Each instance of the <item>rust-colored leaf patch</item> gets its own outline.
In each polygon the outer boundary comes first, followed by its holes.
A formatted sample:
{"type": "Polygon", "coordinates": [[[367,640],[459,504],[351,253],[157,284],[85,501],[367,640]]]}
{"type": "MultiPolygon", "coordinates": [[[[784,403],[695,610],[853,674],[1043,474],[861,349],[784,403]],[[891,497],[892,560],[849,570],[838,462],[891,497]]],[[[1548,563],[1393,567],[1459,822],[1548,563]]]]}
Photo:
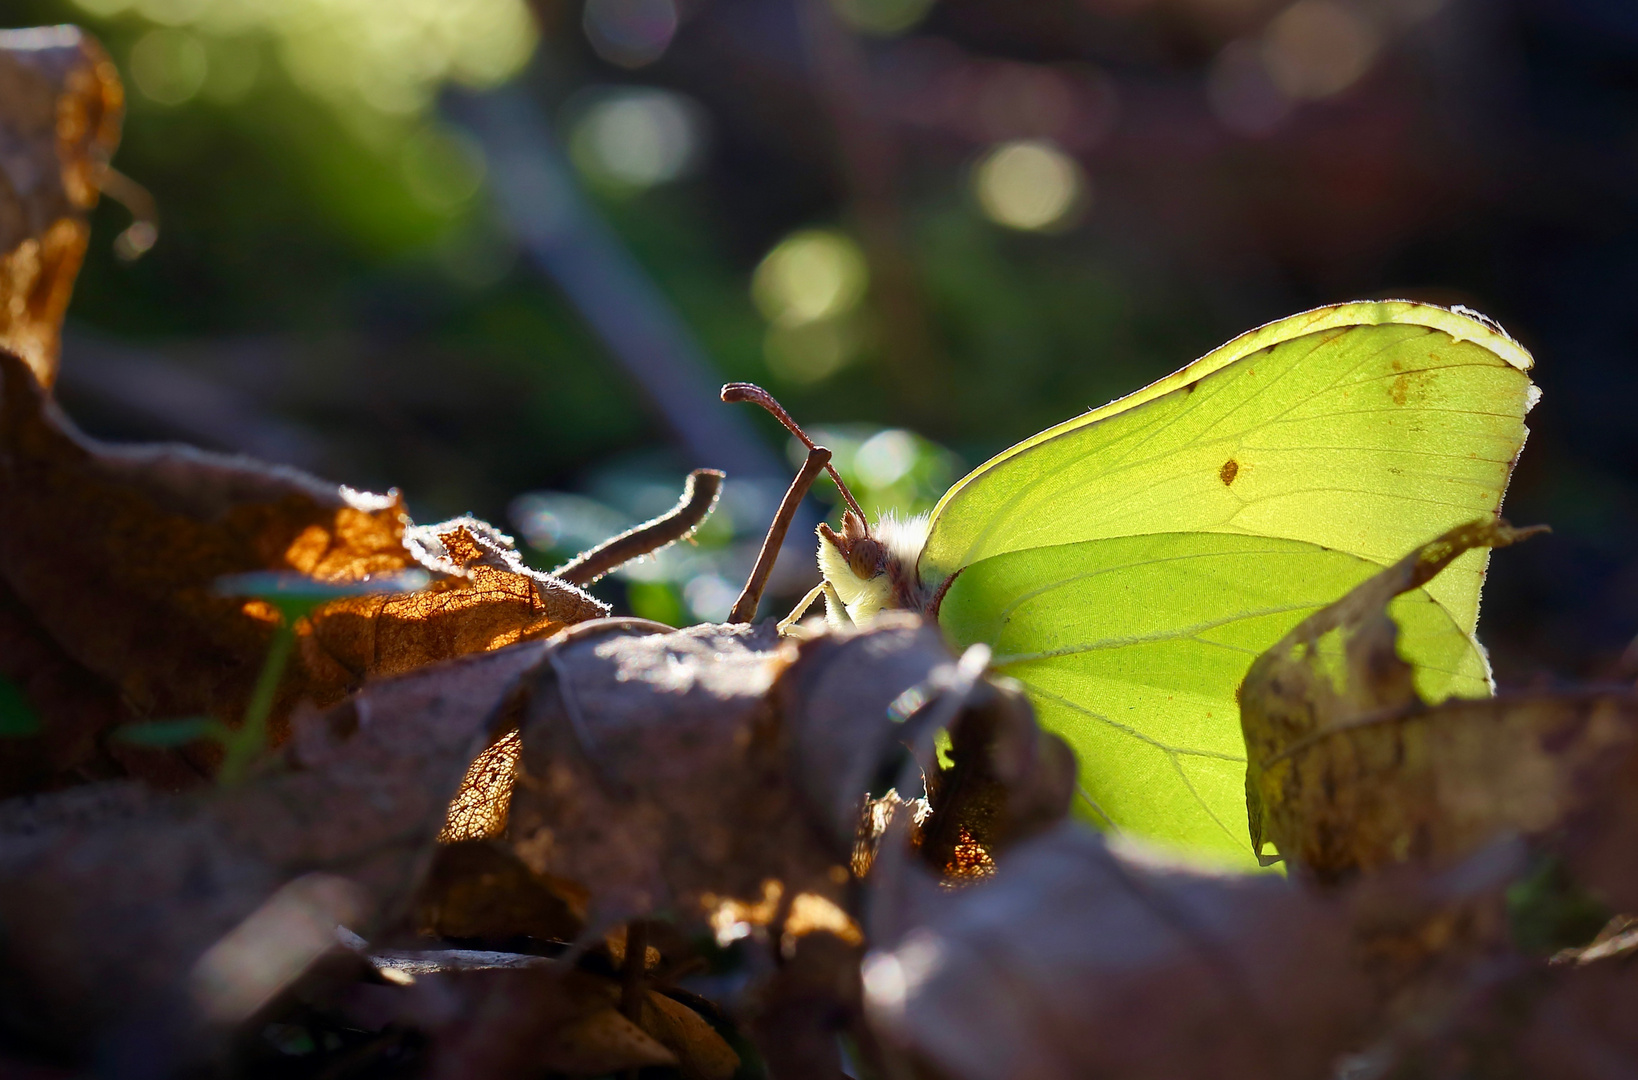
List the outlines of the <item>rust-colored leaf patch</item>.
{"type": "Polygon", "coordinates": [[[113,64],[97,43],[73,26],[0,31],[0,230],[0,346],[21,355],[44,386],[54,382],[59,353],[61,323],[89,237],[87,217],[97,201],[109,160],[118,142],[123,112],[123,89],[113,64]]]}

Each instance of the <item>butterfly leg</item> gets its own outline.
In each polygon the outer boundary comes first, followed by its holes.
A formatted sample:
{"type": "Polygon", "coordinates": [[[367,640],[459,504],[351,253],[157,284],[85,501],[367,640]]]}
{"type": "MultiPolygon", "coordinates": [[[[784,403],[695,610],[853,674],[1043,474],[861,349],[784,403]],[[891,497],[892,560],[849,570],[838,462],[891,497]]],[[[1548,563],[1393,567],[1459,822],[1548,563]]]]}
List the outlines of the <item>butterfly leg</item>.
{"type": "Polygon", "coordinates": [[[852,622],[841,599],[834,586],[828,580],[822,582],[807,593],[793,609],[789,615],[777,624],[779,635],[784,636],[792,632],[799,620],[803,618],[811,607],[821,596],[825,597],[827,605],[827,618],[833,625],[852,626],[852,622]]]}
{"type": "Polygon", "coordinates": [[[851,629],[856,625],[839,593],[833,583],[827,579],[821,584],[826,600],[826,618],[830,626],[835,629],[851,629]]]}
{"type": "Polygon", "coordinates": [[[777,624],[778,633],[783,636],[804,616],[815,601],[824,593],[827,582],[822,582],[807,593],[798,603],[788,616],[777,624]]]}

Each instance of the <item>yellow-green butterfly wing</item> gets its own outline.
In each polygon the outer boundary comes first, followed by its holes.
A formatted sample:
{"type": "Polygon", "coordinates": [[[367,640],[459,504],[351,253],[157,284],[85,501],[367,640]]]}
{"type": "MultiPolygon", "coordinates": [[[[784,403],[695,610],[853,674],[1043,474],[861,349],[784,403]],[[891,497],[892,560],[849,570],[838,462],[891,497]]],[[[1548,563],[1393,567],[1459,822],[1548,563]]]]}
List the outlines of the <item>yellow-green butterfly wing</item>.
{"type": "MultiPolygon", "coordinates": [[[[1144,390],[1043,432],[987,462],[953,487],[935,508],[919,571],[932,584],[960,571],[940,606],[940,622],[958,643],[988,642],[1000,670],[1023,681],[1045,724],[1076,746],[1088,814],[1143,835],[1232,860],[1250,860],[1236,689],[1251,660],[1306,616],[1424,541],[1461,522],[1496,513],[1527,431],[1522,418],[1536,399],[1527,352],[1492,324],[1460,311],[1398,301],[1340,305],[1304,313],[1252,331],[1144,390]]],[[[1487,553],[1472,552],[1393,610],[1404,628],[1400,649],[1418,666],[1419,686],[1430,697],[1488,693],[1488,669],[1473,634],[1487,553]]]]}

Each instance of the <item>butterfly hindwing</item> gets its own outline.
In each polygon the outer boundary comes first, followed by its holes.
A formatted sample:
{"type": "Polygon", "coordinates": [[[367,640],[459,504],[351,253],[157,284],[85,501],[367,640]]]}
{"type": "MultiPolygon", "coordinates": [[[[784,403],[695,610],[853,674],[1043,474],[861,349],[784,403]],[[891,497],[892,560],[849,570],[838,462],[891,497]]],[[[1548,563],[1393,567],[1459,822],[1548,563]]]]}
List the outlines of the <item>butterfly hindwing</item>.
{"type": "MultiPolygon", "coordinates": [[[[1081,758],[1085,793],[1115,824],[1186,845],[1249,854],[1243,797],[1244,763],[1234,691],[1251,660],[1307,615],[1415,546],[1463,521],[1497,513],[1535,396],[1524,351],[1487,322],[1427,305],[1390,301],[1320,309],[1251,332],[1144,391],[1044,432],[983,465],[949,491],[936,510],[920,567],[923,581],[936,583],[960,569],[939,618],[958,643],[988,642],[1001,669],[1025,682],[1045,723],[1071,740],[1081,758]]],[[[1425,692],[1479,694],[1488,690],[1483,654],[1471,639],[1486,555],[1474,551],[1419,593],[1424,629],[1407,634],[1401,650],[1419,666],[1425,692]]]]}
{"type": "MultiPolygon", "coordinates": [[[[1379,568],[1363,559],[1302,542],[1209,533],[1162,533],[1028,549],[990,557],[967,568],[950,589],[941,612],[942,625],[958,640],[988,642],[995,669],[1022,682],[1044,725],[1070,740],[1081,760],[1082,812],[1149,837],[1235,861],[1251,858],[1245,811],[1245,755],[1234,694],[1251,661],[1299,621],[1371,576],[1379,568]]],[[[1424,591],[1400,599],[1401,646],[1420,657],[1417,686],[1429,699],[1485,694],[1487,683],[1472,641],[1424,591]]]]}

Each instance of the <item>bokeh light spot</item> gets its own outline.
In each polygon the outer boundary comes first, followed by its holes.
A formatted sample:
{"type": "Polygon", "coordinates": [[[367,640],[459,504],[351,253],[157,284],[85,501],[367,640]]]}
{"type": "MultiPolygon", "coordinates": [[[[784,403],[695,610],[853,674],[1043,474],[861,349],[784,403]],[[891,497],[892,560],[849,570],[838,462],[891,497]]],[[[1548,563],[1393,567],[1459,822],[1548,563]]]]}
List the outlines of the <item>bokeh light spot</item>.
{"type": "Polygon", "coordinates": [[[1380,44],[1377,33],[1362,15],[1334,0],[1301,0],[1277,16],[1266,29],[1263,60],[1271,77],[1278,87],[1292,98],[1315,100],[1335,95],[1353,84],[1368,71],[1380,44]]]}
{"type": "Polygon", "coordinates": [[[583,28],[588,40],[599,57],[612,64],[626,68],[637,68],[656,61],[668,48],[678,28],[678,13],[673,0],[587,0],[583,16],[583,28]]]}
{"type": "Polygon", "coordinates": [[[232,104],[243,100],[255,86],[260,76],[262,66],[261,51],[256,41],[240,37],[215,38],[207,42],[207,76],[200,93],[206,98],[219,104],[232,104]]]}
{"type": "Polygon", "coordinates": [[[757,307],[770,322],[791,326],[842,316],[856,307],[864,295],[868,279],[867,265],[862,251],[852,239],[835,230],[800,230],[781,241],[762,261],[752,277],[752,295],[757,307]]]}
{"type": "Polygon", "coordinates": [[[569,143],[571,157],[582,174],[595,185],[615,190],[639,191],[683,177],[696,163],[701,153],[703,123],[701,110],[691,100],[669,91],[645,88],[609,93],[587,108],[572,128],[569,143]]]}
{"type": "Polygon", "coordinates": [[[683,626],[687,620],[682,600],[674,586],[668,582],[654,582],[634,581],[627,584],[627,605],[635,616],[674,626],[683,626]]]}
{"type": "Polygon", "coordinates": [[[94,16],[105,18],[120,14],[130,9],[135,0],[75,0],[76,6],[94,16]]]}
{"type": "Polygon", "coordinates": [[[738,597],[739,588],[720,575],[712,572],[693,577],[685,586],[683,592],[685,601],[697,620],[716,623],[726,619],[738,597]]]}
{"type": "Polygon", "coordinates": [[[1245,135],[1265,136],[1274,132],[1293,111],[1293,102],[1273,79],[1263,61],[1263,50],[1257,41],[1242,39],[1230,43],[1222,49],[1211,65],[1206,88],[1208,101],[1215,116],[1229,130],[1245,135]]]}
{"type": "Polygon", "coordinates": [[[135,9],[138,14],[154,22],[173,27],[189,25],[197,20],[212,5],[212,0],[136,0],[135,9]]]}
{"type": "MultiPolygon", "coordinates": [[[[211,39],[207,50],[213,69],[218,58],[216,43],[254,34],[267,34],[291,79],[306,92],[334,104],[345,121],[370,130],[370,115],[411,116],[429,108],[438,86],[451,81],[480,89],[498,85],[521,69],[533,51],[538,33],[523,0],[247,0],[74,0],[77,5],[93,15],[109,17],[129,11],[168,28],[193,30],[211,39]]],[[[220,81],[214,73],[203,93],[216,101],[231,101],[248,90],[253,78],[232,78],[237,65],[229,60],[220,81]]],[[[165,102],[174,103],[189,77],[184,67],[179,75],[167,75],[163,64],[150,66],[150,81],[165,102]]],[[[151,96],[134,69],[131,76],[144,95],[151,96]]]]}
{"type": "Polygon", "coordinates": [[[848,363],[858,352],[861,337],[852,321],[842,318],[789,325],[777,322],[770,326],[765,341],[765,357],[771,372],[785,381],[801,384],[815,383],[829,377],[848,363]]]}
{"type": "Polygon", "coordinates": [[[417,201],[429,209],[448,210],[459,206],[472,198],[481,189],[486,173],[486,161],[481,147],[471,137],[453,129],[430,127],[415,133],[404,142],[401,151],[401,163],[406,187],[417,201]]]}
{"type": "Polygon", "coordinates": [[[1019,230],[1042,231],[1060,228],[1070,224],[1089,199],[1089,186],[1078,164],[1058,147],[1044,140],[1022,140],[1001,144],[986,154],[973,172],[974,191],[985,214],[996,223],[1019,230]]]}
{"type": "Polygon", "coordinates": [[[911,433],[898,429],[887,429],[873,436],[861,445],[854,458],[853,467],[865,484],[871,487],[887,487],[896,483],[905,476],[916,462],[918,451],[916,440],[911,433]]]}
{"type": "Polygon", "coordinates": [[[132,47],[129,64],[130,75],[138,90],[149,99],[162,105],[179,105],[193,98],[204,85],[208,72],[208,60],[204,45],[196,36],[185,31],[170,29],[157,29],[144,34],[132,47]]]}
{"type": "Polygon", "coordinates": [[[833,7],[844,22],[857,31],[876,36],[893,36],[911,29],[923,20],[933,5],[934,0],[832,0],[833,7]]]}

